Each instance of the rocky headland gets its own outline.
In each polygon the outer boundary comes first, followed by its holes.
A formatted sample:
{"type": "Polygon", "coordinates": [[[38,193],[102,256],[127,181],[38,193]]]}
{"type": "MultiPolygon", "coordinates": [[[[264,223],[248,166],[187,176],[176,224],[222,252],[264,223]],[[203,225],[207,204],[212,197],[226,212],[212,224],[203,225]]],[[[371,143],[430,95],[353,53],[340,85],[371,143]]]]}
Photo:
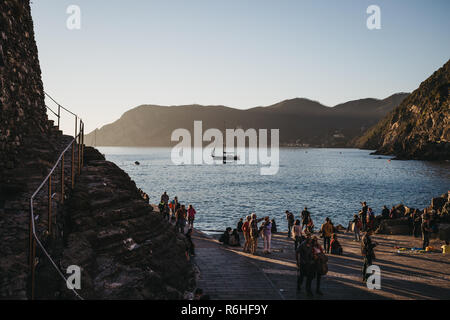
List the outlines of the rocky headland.
{"type": "Polygon", "coordinates": [[[450,98],[449,94],[450,86],[450,60],[421,84],[416,90],[403,100],[401,104],[391,112],[375,126],[367,131],[362,137],[357,140],[356,146],[365,149],[375,149],[377,154],[395,155],[397,159],[446,160],[450,160],[450,98]]]}

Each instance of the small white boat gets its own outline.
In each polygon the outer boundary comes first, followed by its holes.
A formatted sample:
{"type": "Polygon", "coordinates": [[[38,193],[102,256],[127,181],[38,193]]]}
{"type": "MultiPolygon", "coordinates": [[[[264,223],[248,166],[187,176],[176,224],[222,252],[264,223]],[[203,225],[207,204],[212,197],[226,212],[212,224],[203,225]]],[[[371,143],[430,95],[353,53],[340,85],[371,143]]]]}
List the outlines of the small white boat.
{"type": "Polygon", "coordinates": [[[228,160],[235,161],[239,160],[239,157],[233,153],[228,153],[224,151],[222,155],[215,155],[215,149],[214,147],[212,154],[211,152],[211,157],[215,160],[223,160],[224,162],[224,163],[228,160]]]}

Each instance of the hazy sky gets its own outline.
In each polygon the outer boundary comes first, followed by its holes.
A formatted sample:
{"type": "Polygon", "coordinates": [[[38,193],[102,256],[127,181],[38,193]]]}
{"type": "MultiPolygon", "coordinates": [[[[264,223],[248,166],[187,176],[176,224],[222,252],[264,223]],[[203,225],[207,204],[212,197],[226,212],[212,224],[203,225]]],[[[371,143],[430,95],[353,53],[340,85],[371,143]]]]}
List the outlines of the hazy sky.
{"type": "Polygon", "coordinates": [[[87,132],[117,119],[127,110],[142,104],[176,105],[181,104],[219,104],[242,109],[269,104],[296,97],[306,97],[330,106],[350,100],[368,97],[384,98],[396,92],[410,92],[450,58],[450,1],[380,0],[304,1],[266,0],[154,0],[33,0],[32,11],[45,90],[85,119],[87,132]],[[381,30],[369,30],[366,25],[368,5],[377,4],[381,9],[381,30]],[[69,16],[66,12],[68,5],[78,5],[81,10],[81,30],[69,30],[65,24],[69,16]]]}

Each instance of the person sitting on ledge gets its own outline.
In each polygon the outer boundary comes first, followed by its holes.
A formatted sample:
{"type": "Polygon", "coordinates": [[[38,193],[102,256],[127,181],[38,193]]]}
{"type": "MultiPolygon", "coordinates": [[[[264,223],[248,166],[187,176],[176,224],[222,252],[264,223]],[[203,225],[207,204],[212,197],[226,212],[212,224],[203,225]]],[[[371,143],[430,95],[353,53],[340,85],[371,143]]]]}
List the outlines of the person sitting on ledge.
{"type": "Polygon", "coordinates": [[[343,251],[342,247],[337,238],[337,236],[334,232],[331,237],[330,249],[331,253],[331,254],[342,255],[343,251]]]}
{"type": "Polygon", "coordinates": [[[231,234],[229,240],[229,245],[232,246],[239,247],[241,246],[240,241],[239,233],[238,233],[237,229],[234,229],[231,234]]]}
{"type": "Polygon", "coordinates": [[[232,229],[229,227],[227,227],[225,231],[222,235],[219,240],[222,244],[227,246],[230,245],[230,233],[232,229]]]}
{"type": "Polygon", "coordinates": [[[382,214],[381,212],[382,219],[388,219],[389,217],[389,210],[385,204],[383,207],[382,214]]]}

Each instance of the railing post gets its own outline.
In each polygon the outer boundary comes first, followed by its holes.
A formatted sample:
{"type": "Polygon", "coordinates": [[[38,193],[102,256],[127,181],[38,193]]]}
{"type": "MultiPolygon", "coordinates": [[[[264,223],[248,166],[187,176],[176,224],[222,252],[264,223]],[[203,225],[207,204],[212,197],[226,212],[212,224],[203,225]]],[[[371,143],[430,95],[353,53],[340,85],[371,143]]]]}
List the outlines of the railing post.
{"type": "Polygon", "coordinates": [[[61,161],[61,202],[63,205],[64,201],[64,169],[64,161],[65,157],[63,153],[61,161]]]}
{"type": "Polygon", "coordinates": [[[74,168],[75,154],[74,156],[75,148],[75,141],[73,141],[72,144],[72,149],[71,166],[71,176],[72,190],[74,187],[74,177],[75,171],[74,173],[74,168]]]}
{"type": "Polygon", "coordinates": [[[35,264],[36,246],[36,240],[33,235],[32,240],[32,250],[31,277],[31,300],[34,300],[35,298],[35,269],[36,265],[35,264]]]}
{"type": "Polygon", "coordinates": [[[81,149],[82,147],[81,152],[81,165],[83,168],[84,164],[84,123],[83,123],[82,127],[82,131],[81,138],[82,136],[81,149]]]}
{"type": "Polygon", "coordinates": [[[49,235],[51,235],[52,223],[52,185],[51,187],[52,181],[52,177],[50,174],[48,181],[48,231],[49,235]]]}
{"type": "Polygon", "coordinates": [[[77,134],[77,116],[75,116],[75,132],[74,137],[76,140],[77,134]]]}
{"type": "Polygon", "coordinates": [[[60,127],[60,107],[61,107],[58,103],[58,131],[60,127]]]}
{"type": "Polygon", "coordinates": [[[82,126],[82,122],[80,119],[80,124],[78,140],[78,175],[82,174],[81,173],[81,138],[82,126]]]}
{"type": "MultiPolygon", "coordinates": [[[[29,257],[30,279],[30,297],[33,301],[34,299],[35,285],[35,251],[36,241],[33,235],[33,222],[32,207],[30,207],[29,231],[29,257]]],[[[31,204],[32,206],[32,202],[31,200],[31,204]]]]}
{"type": "Polygon", "coordinates": [[[33,234],[32,221],[33,217],[30,209],[29,229],[29,255],[28,262],[31,269],[32,262],[33,260],[32,252],[33,248],[33,234]]]}

